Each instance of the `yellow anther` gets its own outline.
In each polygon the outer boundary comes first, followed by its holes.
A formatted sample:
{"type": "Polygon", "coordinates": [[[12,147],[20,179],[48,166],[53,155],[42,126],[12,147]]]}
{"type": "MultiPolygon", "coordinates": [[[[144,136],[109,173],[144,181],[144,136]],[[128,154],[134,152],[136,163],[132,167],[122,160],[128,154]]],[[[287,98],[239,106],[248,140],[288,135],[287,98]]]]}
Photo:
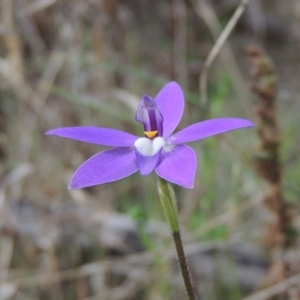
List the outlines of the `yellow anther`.
{"type": "Polygon", "coordinates": [[[158,131],[145,131],[144,133],[146,137],[150,139],[155,139],[153,138],[157,137],[158,131]]]}

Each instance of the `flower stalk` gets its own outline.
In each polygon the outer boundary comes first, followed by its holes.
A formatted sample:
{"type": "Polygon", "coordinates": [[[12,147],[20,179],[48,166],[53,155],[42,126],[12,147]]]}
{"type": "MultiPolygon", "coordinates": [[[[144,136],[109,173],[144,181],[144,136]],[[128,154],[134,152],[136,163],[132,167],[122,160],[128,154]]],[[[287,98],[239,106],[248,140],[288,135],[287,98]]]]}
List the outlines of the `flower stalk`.
{"type": "Polygon", "coordinates": [[[188,297],[189,300],[196,300],[190,276],[188,269],[187,262],[185,256],[182,242],[181,237],[178,216],[178,212],[175,194],[173,189],[171,185],[164,179],[158,176],[157,177],[158,192],[160,199],[166,218],[171,230],[174,242],[176,249],[181,271],[185,286],[188,297]]]}

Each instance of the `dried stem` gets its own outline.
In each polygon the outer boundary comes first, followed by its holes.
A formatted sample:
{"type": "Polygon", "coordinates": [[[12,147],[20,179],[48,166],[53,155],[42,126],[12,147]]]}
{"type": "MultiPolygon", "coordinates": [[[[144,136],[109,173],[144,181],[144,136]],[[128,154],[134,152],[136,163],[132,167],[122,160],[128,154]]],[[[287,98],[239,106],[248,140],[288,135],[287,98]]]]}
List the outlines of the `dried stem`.
{"type": "MultiPolygon", "coordinates": [[[[207,106],[208,103],[207,86],[208,71],[215,60],[220,51],[228,39],[233,30],[243,13],[249,1],[250,0],[242,0],[229,21],[221,33],[219,34],[221,27],[217,22],[217,18],[214,13],[209,7],[206,1],[201,1],[201,6],[199,0],[198,1],[198,5],[195,5],[195,9],[198,14],[202,17],[209,26],[215,37],[219,35],[213,47],[209,53],[204,63],[202,72],[199,81],[199,86],[201,98],[202,102],[207,106]],[[210,24],[212,23],[208,18],[213,20],[216,25],[212,26],[210,24]]],[[[223,59],[225,63],[228,61],[229,69],[231,71],[234,66],[234,71],[230,72],[235,74],[233,82],[237,91],[239,91],[244,84],[240,79],[241,77],[238,71],[238,68],[235,63],[235,60],[228,48],[226,51],[226,57],[223,59]]],[[[243,91],[237,93],[245,98],[245,91],[248,90],[243,88],[243,91]]]]}
{"type": "Polygon", "coordinates": [[[283,195],[282,186],[282,167],[280,159],[279,149],[281,144],[280,132],[277,123],[276,104],[275,102],[277,94],[277,76],[275,70],[271,61],[262,50],[257,47],[248,47],[247,53],[252,65],[252,75],[254,79],[253,90],[259,101],[256,112],[258,121],[257,124],[257,132],[260,139],[255,159],[255,166],[258,173],[262,179],[266,182],[267,186],[264,198],[264,205],[271,214],[271,219],[268,225],[264,241],[272,253],[273,257],[273,266],[270,272],[269,285],[284,279],[288,276],[288,264],[284,259],[284,255],[286,251],[293,243],[295,236],[292,221],[289,215],[287,202],[283,195]]]}

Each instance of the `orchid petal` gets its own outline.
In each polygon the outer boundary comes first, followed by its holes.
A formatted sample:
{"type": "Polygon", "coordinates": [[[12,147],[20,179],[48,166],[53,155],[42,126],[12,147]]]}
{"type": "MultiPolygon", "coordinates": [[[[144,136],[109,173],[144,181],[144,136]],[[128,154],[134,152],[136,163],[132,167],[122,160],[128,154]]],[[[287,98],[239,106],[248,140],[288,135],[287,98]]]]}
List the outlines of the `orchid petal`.
{"type": "Polygon", "coordinates": [[[77,189],[96,185],[110,182],[125,178],[136,172],[138,169],[136,162],[136,158],[134,150],[131,148],[123,147],[125,148],[115,148],[103,151],[93,156],[82,164],[76,171],[73,176],[69,185],[69,189],[77,189]]]}
{"type": "Polygon", "coordinates": [[[169,137],[172,132],[174,131],[178,124],[181,119],[184,109],[184,97],[183,92],[180,86],[175,82],[170,82],[165,85],[158,94],[155,99],[158,108],[161,113],[164,120],[163,125],[163,137],[169,137]]]}
{"type": "Polygon", "coordinates": [[[133,146],[134,142],[136,141],[138,137],[125,132],[109,128],[91,127],[67,127],[63,128],[59,128],[48,131],[45,135],[55,135],[60,137],[72,139],[77,140],[88,143],[96,144],[100,145],[118,147],[128,147],[133,146]]]}
{"type": "Polygon", "coordinates": [[[197,123],[187,127],[170,137],[169,141],[173,144],[179,144],[183,143],[190,142],[202,139],[229,131],[247,127],[254,127],[255,125],[250,121],[245,119],[233,118],[219,118],[217,119],[208,120],[201,122],[197,123]]]}
{"type": "Polygon", "coordinates": [[[146,156],[141,154],[140,152],[136,150],[136,156],[137,162],[139,169],[141,175],[147,175],[151,173],[156,167],[158,165],[162,150],[161,148],[158,152],[157,152],[152,156],[146,156]]]}
{"type": "Polygon", "coordinates": [[[156,174],[166,180],[184,187],[187,188],[193,188],[197,165],[196,155],[193,149],[185,145],[176,145],[171,151],[163,154],[162,161],[156,169],[156,174]]]}

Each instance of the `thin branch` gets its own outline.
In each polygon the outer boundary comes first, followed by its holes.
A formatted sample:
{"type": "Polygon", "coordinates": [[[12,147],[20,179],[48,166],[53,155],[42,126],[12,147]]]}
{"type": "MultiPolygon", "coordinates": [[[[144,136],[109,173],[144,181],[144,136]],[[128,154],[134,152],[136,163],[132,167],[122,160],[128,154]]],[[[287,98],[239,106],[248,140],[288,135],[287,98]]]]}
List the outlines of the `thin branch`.
{"type": "MultiPolygon", "coordinates": [[[[233,30],[243,13],[249,1],[250,0],[242,0],[231,18],[217,39],[214,45],[206,59],[204,63],[202,73],[199,80],[199,86],[201,98],[205,106],[208,104],[207,85],[208,72],[212,64],[215,60],[221,49],[224,45],[228,39],[233,30]]],[[[206,23],[209,23],[206,16],[210,16],[211,19],[216,19],[216,16],[212,15],[213,12],[209,9],[206,3],[205,3],[201,10],[199,5],[195,6],[196,11],[199,15],[205,19],[206,23]]],[[[241,76],[235,76],[234,80],[239,80],[241,76]]],[[[215,36],[217,30],[212,30],[215,36]]],[[[231,63],[235,59],[230,59],[231,63]]],[[[238,89],[240,84],[236,84],[238,89]]],[[[231,53],[230,56],[228,54],[227,56],[232,57],[231,53]]]]}

